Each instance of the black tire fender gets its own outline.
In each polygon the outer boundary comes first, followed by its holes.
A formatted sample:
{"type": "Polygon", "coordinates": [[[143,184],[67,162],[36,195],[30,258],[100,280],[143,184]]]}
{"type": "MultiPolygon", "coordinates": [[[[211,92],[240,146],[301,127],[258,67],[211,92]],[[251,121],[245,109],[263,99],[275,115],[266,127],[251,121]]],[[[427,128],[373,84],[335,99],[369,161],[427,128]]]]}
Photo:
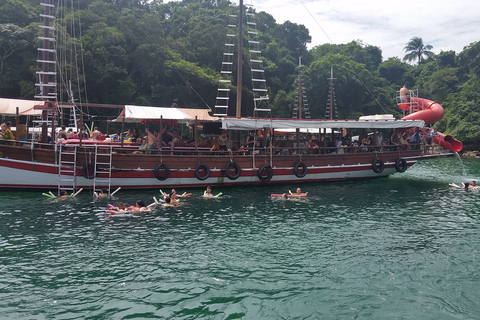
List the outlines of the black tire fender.
{"type": "Polygon", "coordinates": [[[199,180],[205,180],[209,177],[210,173],[210,169],[206,165],[202,164],[200,164],[196,167],[195,172],[195,177],[199,180]],[[204,173],[202,176],[201,171],[204,171],[204,173]]]}
{"type": "Polygon", "coordinates": [[[257,173],[258,178],[262,181],[265,182],[266,182],[270,181],[273,176],[273,170],[271,166],[269,165],[262,165],[264,166],[260,167],[257,173]],[[267,175],[263,175],[264,171],[267,171],[267,175]]]}
{"type": "Polygon", "coordinates": [[[92,179],[95,177],[95,173],[90,173],[91,171],[95,169],[93,164],[90,162],[84,165],[82,169],[82,175],[87,179],[92,179]]]}
{"type": "Polygon", "coordinates": [[[294,172],[295,176],[299,178],[303,178],[307,173],[307,166],[301,161],[300,161],[296,163],[294,167],[294,172]],[[299,173],[299,168],[301,171],[301,173],[299,173]]]}
{"type": "Polygon", "coordinates": [[[384,163],[381,159],[377,158],[373,161],[372,165],[372,169],[375,173],[379,173],[383,172],[384,168],[384,163]]]}
{"type": "Polygon", "coordinates": [[[163,163],[158,164],[154,170],[154,174],[157,179],[161,181],[162,181],[166,180],[169,176],[169,169],[167,165],[163,163]],[[162,177],[161,172],[164,171],[164,175],[162,177]]]}
{"type": "Polygon", "coordinates": [[[395,168],[397,172],[402,173],[406,171],[408,167],[407,162],[406,160],[402,158],[398,158],[395,162],[395,168]]]}
{"type": "Polygon", "coordinates": [[[235,180],[236,179],[240,176],[241,172],[242,171],[240,166],[236,162],[232,161],[231,161],[226,165],[225,169],[225,173],[227,177],[231,180],[235,180]],[[232,174],[230,170],[235,169],[235,174],[232,174]]]}

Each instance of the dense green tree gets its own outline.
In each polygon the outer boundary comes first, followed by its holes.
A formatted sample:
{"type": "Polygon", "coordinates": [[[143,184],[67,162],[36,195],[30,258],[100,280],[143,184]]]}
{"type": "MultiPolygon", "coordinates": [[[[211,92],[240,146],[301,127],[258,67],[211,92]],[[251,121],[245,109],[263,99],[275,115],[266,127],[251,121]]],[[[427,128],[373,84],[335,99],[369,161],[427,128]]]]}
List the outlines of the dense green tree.
{"type": "MultiPolygon", "coordinates": [[[[79,0],[73,2],[77,10],[74,14],[67,8],[57,6],[55,22],[58,56],[64,66],[60,68],[62,81],[70,79],[87,83],[86,92],[78,83],[73,85],[78,94],[86,94],[90,102],[167,106],[174,104],[184,107],[214,106],[227,32],[232,32],[228,26],[237,11],[228,0],[193,0],[173,1],[165,3],[161,0],[79,0]],[[67,68],[78,71],[75,76],[65,76],[67,68]]],[[[421,38],[412,38],[405,48],[408,52],[403,62],[396,57],[383,61],[381,48],[356,40],[343,44],[322,44],[308,50],[307,45],[311,39],[309,32],[304,26],[288,21],[278,24],[268,12],[257,12],[251,7],[245,7],[246,12],[255,13],[256,29],[272,108],[272,117],[291,117],[297,91],[296,84],[298,60],[301,55],[305,77],[311,78],[310,85],[305,84],[312,118],[324,118],[328,98],[330,70],[333,66],[337,108],[341,119],[376,113],[390,113],[401,116],[395,102],[395,92],[404,85],[411,89],[418,89],[419,95],[436,101],[444,107],[446,117],[435,126],[465,141],[468,146],[480,146],[480,130],[476,126],[480,102],[478,91],[480,74],[480,42],[473,42],[457,55],[453,51],[441,52],[434,56],[429,45],[424,45],[421,38]],[[414,65],[405,62],[419,62],[414,65]]],[[[0,88],[2,97],[32,98],[35,93],[36,48],[41,7],[36,0],[1,0],[0,13],[4,33],[0,33],[0,88]]],[[[244,49],[242,115],[250,117],[253,113],[253,96],[251,86],[248,49],[244,49]]],[[[232,109],[236,98],[236,79],[233,79],[230,102],[232,109]]]]}
{"type": "Polygon", "coordinates": [[[405,63],[400,61],[400,59],[395,57],[396,58],[390,58],[379,65],[378,70],[380,76],[388,81],[397,87],[401,87],[408,84],[413,85],[414,83],[414,79],[407,79],[407,73],[411,66],[405,63]]]}
{"type": "Polygon", "coordinates": [[[2,85],[4,65],[7,59],[15,53],[20,50],[24,48],[28,45],[27,38],[26,40],[24,29],[14,24],[8,23],[10,24],[0,24],[0,89],[2,85]]]}

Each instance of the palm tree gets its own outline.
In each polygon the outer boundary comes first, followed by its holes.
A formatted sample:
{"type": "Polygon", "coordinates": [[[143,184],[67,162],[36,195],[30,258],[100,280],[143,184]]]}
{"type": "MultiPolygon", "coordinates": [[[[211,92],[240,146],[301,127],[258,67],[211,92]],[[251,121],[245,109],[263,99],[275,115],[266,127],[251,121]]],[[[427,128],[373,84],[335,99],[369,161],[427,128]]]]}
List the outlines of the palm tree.
{"type": "Polygon", "coordinates": [[[402,60],[410,62],[418,60],[418,63],[424,61],[423,55],[428,58],[433,56],[435,54],[430,50],[434,47],[431,45],[424,45],[422,38],[417,37],[413,37],[409,41],[404,48],[406,54],[402,60]]]}

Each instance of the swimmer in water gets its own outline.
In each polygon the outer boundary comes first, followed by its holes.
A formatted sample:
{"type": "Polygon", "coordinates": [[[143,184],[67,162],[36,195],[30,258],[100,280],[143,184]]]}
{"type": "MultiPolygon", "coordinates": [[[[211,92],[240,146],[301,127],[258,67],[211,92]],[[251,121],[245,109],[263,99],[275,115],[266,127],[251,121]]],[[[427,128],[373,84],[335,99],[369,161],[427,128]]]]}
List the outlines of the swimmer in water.
{"type": "Polygon", "coordinates": [[[168,196],[166,196],[164,200],[165,200],[165,203],[161,204],[164,206],[169,207],[174,207],[174,205],[171,201],[171,198],[168,196]]]}
{"type": "Polygon", "coordinates": [[[209,198],[213,198],[213,193],[212,195],[210,186],[208,186],[205,191],[203,197],[209,198]]]}
{"type": "Polygon", "coordinates": [[[172,191],[169,196],[170,200],[171,205],[172,204],[176,204],[177,202],[176,196],[177,196],[176,192],[173,188],[172,191]]]}
{"type": "Polygon", "coordinates": [[[98,194],[98,198],[106,198],[108,197],[108,193],[106,189],[104,188],[102,188],[100,194],[98,194]]]}
{"type": "Polygon", "coordinates": [[[118,204],[117,211],[121,211],[122,212],[127,211],[127,210],[126,206],[124,202],[121,202],[118,204]]]}
{"type": "Polygon", "coordinates": [[[281,199],[288,200],[288,196],[287,193],[283,193],[281,197],[281,199]]]}
{"type": "Polygon", "coordinates": [[[297,188],[295,193],[292,194],[297,195],[303,194],[302,193],[301,188],[297,188]]]}
{"type": "Polygon", "coordinates": [[[136,204],[136,208],[135,206],[134,211],[149,211],[151,210],[147,207],[146,206],[142,200],[137,200],[136,204]]]}

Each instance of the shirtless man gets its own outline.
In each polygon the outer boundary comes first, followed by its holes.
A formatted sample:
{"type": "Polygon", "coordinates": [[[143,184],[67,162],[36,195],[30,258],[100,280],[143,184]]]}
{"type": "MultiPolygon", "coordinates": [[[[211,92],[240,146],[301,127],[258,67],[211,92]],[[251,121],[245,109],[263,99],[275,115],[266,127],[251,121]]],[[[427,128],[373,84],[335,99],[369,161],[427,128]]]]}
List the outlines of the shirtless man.
{"type": "Polygon", "coordinates": [[[58,132],[56,137],[57,139],[57,140],[62,138],[62,134],[66,136],[64,137],[67,137],[67,133],[66,128],[65,126],[62,126],[60,131],[58,132]]]}
{"type": "Polygon", "coordinates": [[[145,131],[147,134],[147,149],[156,149],[157,147],[157,141],[158,141],[156,136],[147,128],[146,127],[145,131]]]}
{"type": "Polygon", "coordinates": [[[101,133],[98,129],[98,127],[94,127],[94,129],[91,134],[90,137],[92,140],[97,139],[98,135],[102,134],[101,133]]]}

